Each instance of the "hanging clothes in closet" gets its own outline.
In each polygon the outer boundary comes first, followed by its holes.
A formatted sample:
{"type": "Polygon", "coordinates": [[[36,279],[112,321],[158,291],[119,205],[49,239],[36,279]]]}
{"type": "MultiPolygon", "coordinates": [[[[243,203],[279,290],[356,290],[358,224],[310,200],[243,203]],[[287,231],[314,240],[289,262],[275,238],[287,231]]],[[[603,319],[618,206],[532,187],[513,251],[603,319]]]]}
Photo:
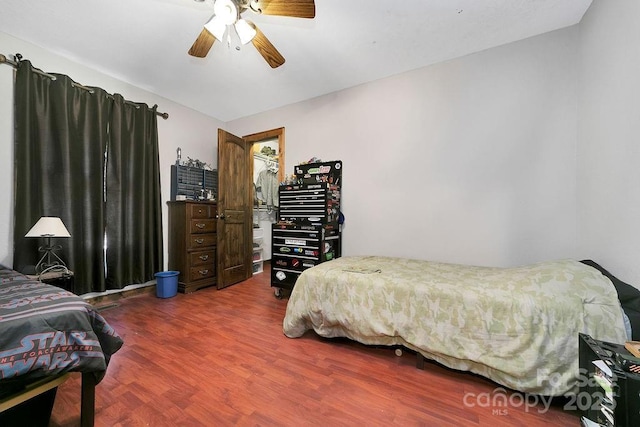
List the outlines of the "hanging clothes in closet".
{"type": "Polygon", "coordinates": [[[256,195],[259,201],[266,205],[268,209],[278,208],[278,191],[279,185],[277,173],[278,171],[278,165],[276,161],[270,160],[265,160],[265,169],[259,172],[255,185],[256,187],[256,195]]]}

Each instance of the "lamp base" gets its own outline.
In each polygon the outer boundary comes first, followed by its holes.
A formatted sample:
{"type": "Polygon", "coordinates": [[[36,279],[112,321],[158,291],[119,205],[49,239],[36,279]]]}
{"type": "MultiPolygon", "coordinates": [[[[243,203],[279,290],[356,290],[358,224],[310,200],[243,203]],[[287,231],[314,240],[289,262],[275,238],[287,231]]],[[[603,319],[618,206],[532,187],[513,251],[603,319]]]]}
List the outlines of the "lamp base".
{"type": "Polygon", "coordinates": [[[55,253],[56,250],[60,250],[62,248],[61,245],[56,245],[52,246],[50,243],[50,238],[48,238],[47,245],[39,247],[39,251],[44,253],[36,265],[35,269],[37,274],[43,274],[43,273],[57,269],[68,270],[66,265],[62,259],[55,253]]]}

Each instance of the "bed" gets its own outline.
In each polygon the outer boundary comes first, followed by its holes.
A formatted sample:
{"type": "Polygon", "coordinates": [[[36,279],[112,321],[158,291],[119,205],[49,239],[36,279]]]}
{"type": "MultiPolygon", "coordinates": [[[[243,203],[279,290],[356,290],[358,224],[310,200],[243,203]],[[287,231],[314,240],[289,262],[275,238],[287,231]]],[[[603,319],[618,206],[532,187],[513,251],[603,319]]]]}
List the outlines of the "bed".
{"type": "Polygon", "coordinates": [[[69,372],[82,372],[82,408],[81,421],[83,426],[93,425],[94,387],[104,376],[111,356],[121,348],[123,342],[116,332],[93,307],[75,294],[27,277],[0,265],[0,407],[8,410],[0,412],[0,426],[15,423],[15,419],[29,413],[27,401],[20,410],[12,404],[52,387],[55,397],[55,387],[67,378],[69,372]]]}
{"type": "Polygon", "coordinates": [[[450,368],[474,372],[513,390],[548,396],[557,396],[577,391],[578,363],[578,333],[585,333],[598,340],[621,343],[628,339],[629,328],[625,326],[625,316],[616,290],[611,281],[597,268],[575,260],[559,260],[512,268],[493,268],[374,256],[360,257],[342,257],[305,270],[298,279],[288,301],[283,326],[284,335],[291,338],[299,337],[311,330],[326,338],[344,337],[369,345],[403,346],[450,368]]]}

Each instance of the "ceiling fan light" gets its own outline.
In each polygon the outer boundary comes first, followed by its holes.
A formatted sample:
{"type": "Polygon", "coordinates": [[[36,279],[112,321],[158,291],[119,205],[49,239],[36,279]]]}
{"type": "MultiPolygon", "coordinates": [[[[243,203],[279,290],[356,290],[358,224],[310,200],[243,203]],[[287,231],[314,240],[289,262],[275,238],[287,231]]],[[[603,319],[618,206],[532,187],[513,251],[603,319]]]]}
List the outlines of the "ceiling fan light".
{"type": "Polygon", "coordinates": [[[214,4],[214,12],[215,16],[219,18],[225,25],[231,25],[235,23],[239,18],[239,12],[236,3],[232,0],[216,0],[214,4]]]}
{"type": "Polygon", "coordinates": [[[239,37],[241,44],[245,45],[252,41],[254,37],[255,37],[257,33],[255,29],[246,21],[243,18],[237,21],[234,26],[237,33],[239,37]]]}
{"type": "Polygon", "coordinates": [[[207,22],[204,26],[217,40],[222,41],[224,37],[227,28],[227,24],[226,24],[216,15],[207,22]]]}

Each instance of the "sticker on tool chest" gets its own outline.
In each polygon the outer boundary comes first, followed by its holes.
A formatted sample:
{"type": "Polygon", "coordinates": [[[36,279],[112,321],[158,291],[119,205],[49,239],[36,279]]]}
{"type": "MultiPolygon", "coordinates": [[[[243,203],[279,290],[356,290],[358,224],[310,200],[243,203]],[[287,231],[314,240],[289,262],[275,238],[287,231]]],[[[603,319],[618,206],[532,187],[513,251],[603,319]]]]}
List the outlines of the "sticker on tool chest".
{"type": "Polygon", "coordinates": [[[306,246],[306,240],[290,239],[285,239],[285,244],[290,245],[302,246],[306,246]]]}

